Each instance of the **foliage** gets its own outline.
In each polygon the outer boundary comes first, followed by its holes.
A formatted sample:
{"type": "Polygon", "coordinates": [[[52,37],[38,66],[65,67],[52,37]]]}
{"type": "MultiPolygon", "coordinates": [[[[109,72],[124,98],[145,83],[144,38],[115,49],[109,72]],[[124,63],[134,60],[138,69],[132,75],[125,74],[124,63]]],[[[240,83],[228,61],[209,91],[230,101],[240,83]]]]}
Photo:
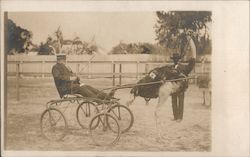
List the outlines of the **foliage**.
{"type": "MultiPolygon", "coordinates": [[[[90,54],[90,55],[96,52],[98,52],[99,48],[98,47],[95,43],[90,43],[83,41],[81,41],[79,37],[76,37],[76,38],[72,40],[68,39],[60,41],[60,42],[62,45],[62,52],[60,53],[64,53],[68,55],[77,55],[86,54],[90,54]]],[[[54,39],[51,39],[53,38],[49,36],[45,44],[41,43],[39,47],[39,55],[53,55],[57,53],[59,53],[59,47],[58,40],[54,39]]]]}
{"type": "Polygon", "coordinates": [[[163,54],[165,51],[165,49],[159,45],[155,44],[147,43],[131,43],[127,44],[122,42],[112,48],[112,50],[108,53],[111,54],[163,54]]]}
{"type": "Polygon", "coordinates": [[[31,41],[32,37],[33,36],[31,31],[28,30],[16,25],[11,19],[8,19],[7,24],[7,42],[6,46],[7,50],[7,54],[9,54],[24,53],[28,51],[30,46],[33,45],[31,41]]]}
{"type": "Polygon", "coordinates": [[[38,55],[54,55],[55,53],[55,49],[49,44],[47,43],[43,44],[45,43],[41,43],[38,50],[38,55]]]}
{"type": "Polygon", "coordinates": [[[207,53],[211,53],[211,44],[211,40],[209,36],[208,29],[208,24],[212,21],[211,17],[212,13],[208,11],[171,11],[167,12],[161,11],[157,11],[156,14],[158,18],[157,24],[155,26],[155,31],[157,36],[156,40],[157,40],[159,44],[167,48],[180,48],[180,44],[183,44],[183,37],[189,32],[195,43],[197,48],[198,53],[204,53],[206,51],[210,51],[205,53],[207,53]],[[178,38],[175,41],[174,38],[178,38]]]}
{"type": "Polygon", "coordinates": [[[68,49],[64,50],[66,54],[76,55],[87,54],[92,55],[94,53],[98,52],[99,50],[98,46],[96,45],[98,44],[86,42],[85,41],[81,41],[80,38],[76,37],[78,38],[76,38],[70,42],[68,40],[68,45],[70,45],[68,49]]]}

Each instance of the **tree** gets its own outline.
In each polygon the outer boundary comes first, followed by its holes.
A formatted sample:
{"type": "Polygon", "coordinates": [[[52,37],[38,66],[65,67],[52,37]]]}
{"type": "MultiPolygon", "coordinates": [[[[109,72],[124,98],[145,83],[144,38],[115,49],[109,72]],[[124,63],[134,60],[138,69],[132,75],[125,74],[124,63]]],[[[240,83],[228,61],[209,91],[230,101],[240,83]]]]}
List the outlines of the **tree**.
{"type": "Polygon", "coordinates": [[[27,52],[30,46],[34,46],[33,45],[31,41],[33,34],[32,36],[32,32],[21,27],[16,25],[11,19],[8,19],[7,26],[7,53],[10,54],[23,53],[27,52]]]}
{"type": "Polygon", "coordinates": [[[113,47],[109,54],[163,54],[165,51],[163,47],[157,44],[145,43],[131,43],[127,44],[127,43],[120,42],[119,44],[113,47]]]}
{"type": "Polygon", "coordinates": [[[45,44],[41,42],[38,50],[38,55],[55,55],[55,51],[54,47],[51,46],[51,45],[46,42],[45,44]]]}
{"type": "Polygon", "coordinates": [[[167,12],[161,11],[157,11],[156,13],[158,18],[157,23],[155,26],[155,30],[157,38],[156,39],[160,45],[164,46],[166,48],[176,48],[180,47],[180,44],[183,44],[183,38],[187,32],[191,32],[192,37],[195,42],[198,52],[203,53],[205,48],[205,47],[210,46],[207,44],[211,44],[211,39],[209,38],[208,27],[208,23],[212,21],[211,17],[212,13],[208,11],[171,11],[167,12]]]}

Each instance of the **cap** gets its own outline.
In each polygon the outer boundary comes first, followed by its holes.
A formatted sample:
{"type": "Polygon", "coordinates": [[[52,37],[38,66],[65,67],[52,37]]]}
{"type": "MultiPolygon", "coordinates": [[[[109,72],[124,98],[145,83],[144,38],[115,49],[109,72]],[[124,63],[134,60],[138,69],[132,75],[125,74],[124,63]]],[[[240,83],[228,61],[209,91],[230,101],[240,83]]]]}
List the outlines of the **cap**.
{"type": "Polygon", "coordinates": [[[64,54],[57,54],[57,60],[64,59],[66,59],[66,55],[64,54]]]}

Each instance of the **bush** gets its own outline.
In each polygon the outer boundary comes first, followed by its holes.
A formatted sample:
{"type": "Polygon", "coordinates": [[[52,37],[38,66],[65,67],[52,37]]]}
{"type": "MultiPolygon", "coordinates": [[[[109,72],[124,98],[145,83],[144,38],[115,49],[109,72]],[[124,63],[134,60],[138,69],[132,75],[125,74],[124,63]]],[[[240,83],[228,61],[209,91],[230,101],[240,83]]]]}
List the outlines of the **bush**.
{"type": "Polygon", "coordinates": [[[166,49],[161,46],[156,44],[146,43],[128,43],[130,44],[122,43],[122,42],[120,43],[114,47],[112,49],[109,53],[110,54],[164,54],[166,53],[166,49]]]}

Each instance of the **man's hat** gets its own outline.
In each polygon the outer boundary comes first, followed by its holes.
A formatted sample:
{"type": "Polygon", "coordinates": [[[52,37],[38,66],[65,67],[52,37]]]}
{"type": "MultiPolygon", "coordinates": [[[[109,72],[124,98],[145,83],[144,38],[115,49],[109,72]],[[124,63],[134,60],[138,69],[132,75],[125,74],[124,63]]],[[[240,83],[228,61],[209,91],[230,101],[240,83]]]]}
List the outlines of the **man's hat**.
{"type": "Polygon", "coordinates": [[[181,59],[181,55],[180,57],[179,53],[173,53],[173,55],[169,58],[174,59],[181,59]]]}
{"type": "Polygon", "coordinates": [[[57,54],[57,60],[64,59],[66,59],[66,55],[64,54],[57,54]]]}

